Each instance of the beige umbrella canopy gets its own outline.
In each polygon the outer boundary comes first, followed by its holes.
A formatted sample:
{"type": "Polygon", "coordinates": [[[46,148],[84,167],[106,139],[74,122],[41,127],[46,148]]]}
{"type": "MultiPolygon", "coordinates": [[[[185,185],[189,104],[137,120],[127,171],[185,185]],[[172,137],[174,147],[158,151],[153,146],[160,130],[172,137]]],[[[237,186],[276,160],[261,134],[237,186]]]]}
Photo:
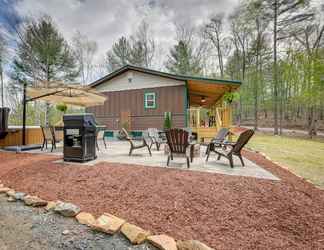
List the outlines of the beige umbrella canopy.
{"type": "Polygon", "coordinates": [[[26,95],[30,98],[28,101],[39,100],[43,100],[52,103],[64,103],[64,104],[80,106],[85,107],[95,106],[104,104],[107,98],[93,89],[92,88],[80,86],[80,84],[66,84],[59,82],[41,82],[37,84],[37,87],[28,87],[26,95]]]}

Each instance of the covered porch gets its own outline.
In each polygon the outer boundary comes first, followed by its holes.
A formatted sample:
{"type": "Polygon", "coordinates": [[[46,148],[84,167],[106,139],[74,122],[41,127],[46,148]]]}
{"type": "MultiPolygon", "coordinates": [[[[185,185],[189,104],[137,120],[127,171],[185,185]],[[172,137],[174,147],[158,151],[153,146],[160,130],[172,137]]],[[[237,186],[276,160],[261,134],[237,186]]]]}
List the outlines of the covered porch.
{"type": "Polygon", "coordinates": [[[186,118],[187,118],[187,126],[191,128],[193,132],[197,133],[199,142],[203,142],[208,141],[213,138],[219,129],[223,127],[228,128],[232,128],[232,108],[231,104],[233,100],[235,91],[238,89],[241,83],[237,81],[218,80],[202,78],[193,78],[187,81],[188,99],[188,106],[186,118]]]}

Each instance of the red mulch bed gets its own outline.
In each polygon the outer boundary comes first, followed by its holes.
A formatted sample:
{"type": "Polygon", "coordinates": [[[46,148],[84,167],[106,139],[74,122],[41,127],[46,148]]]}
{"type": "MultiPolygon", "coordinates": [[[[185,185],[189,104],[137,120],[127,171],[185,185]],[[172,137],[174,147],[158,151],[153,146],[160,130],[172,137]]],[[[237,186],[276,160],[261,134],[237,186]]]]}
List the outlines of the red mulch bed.
{"type": "Polygon", "coordinates": [[[83,210],[99,215],[104,212],[112,213],[155,233],[166,233],[178,239],[197,239],[217,249],[319,249],[324,247],[324,191],[318,189],[256,153],[245,152],[246,156],[281,178],[281,181],[275,181],[244,177],[176,170],[172,169],[103,163],[94,166],[66,165],[52,163],[57,157],[41,155],[6,153],[0,152],[0,179],[7,185],[17,190],[37,195],[48,200],[60,200],[69,201],[80,205],[83,210]]]}

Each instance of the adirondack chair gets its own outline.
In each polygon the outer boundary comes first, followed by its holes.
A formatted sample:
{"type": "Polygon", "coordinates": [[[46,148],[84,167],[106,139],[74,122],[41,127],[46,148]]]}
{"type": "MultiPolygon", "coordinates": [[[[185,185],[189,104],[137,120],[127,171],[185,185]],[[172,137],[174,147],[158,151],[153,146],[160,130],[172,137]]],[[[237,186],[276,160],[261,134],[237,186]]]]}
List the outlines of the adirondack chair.
{"type": "Polygon", "coordinates": [[[155,144],[158,151],[160,150],[160,146],[167,141],[164,141],[166,140],[161,137],[157,128],[148,128],[148,137],[149,137],[151,142],[149,148],[150,146],[150,150],[154,144],[155,144]]]}
{"type": "Polygon", "coordinates": [[[238,157],[240,159],[242,166],[245,166],[241,152],[243,148],[248,142],[254,134],[254,130],[250,129],[240,134],[240,135],[237,141],[235,142],[225,142],[221,143],[222,147],[218,149],[216,148],[218,147],[211,148],[207,156],[206,161],[207,162],[209,158],[210,154],[210,152],[215,152],[218,156],[217,160],[218,160],[222,157],[224,157],[228,159],[231,167],[233,168],[234,166],[233,161],[233,157],[234,155],[238,157]]]}
{"type": "Polygon", "coordinates": [[[170,159],[173,160],[173,157],[176,156],[185,157],[187,161],[187,166],[189,169],[190,165],[190,161],[191,163],[193,161],[193,157],[194,149],[195,144],[190,144],[189,141],[189,133],[186,131],[182,129],[171,129],[166,132],[167,144],[169,150],[167,162],[167,166],[169,166],[170,159]]]}
{"type": "Polygon", "coordinates": [[[150,148],[145,139],[143,137],[142,141],[138,141],[131,139],[131,138],[128,133],[126,129],[124,128],[122,128],[122,132],[124,133],[126,141],[127,140],[130,144],[130,148],[129,155],[130,157],[133,151],[134,150],[146,147],[147,148],[150,155],[151,156],[152,156],[150,148]]]}
{"type": "Polygon", "coordinates": [[[56,137],[54,128],[52,127],[45,127],[41,126],[41,128],[43,136],[43,143],[41,149],[42,150],[47,149],[48,142],[49,143],[51,143],[51,153],[55,147],[56,150],[56,143],[61,142],[56,137]]]}
{"type": "Polygon", "coordinates": [[[105,150],[107,147],[105,139],[105,131],[103,130],[97,129],[96,134],[96,147],[98,151],[100,151],[99,144],[98,145],[98,140],[101,140],[102,139],[104,144],[105,150]]]}
{"type": "Polygon", "coordinates": [[[221,143],[224,142],[225,138],[229,135],[230,132],[228,128],[221,128],[215,136],[210,142],[207,146],[206,154],[207,156],[210,150],[215,148],[216,147],[220,147],[222,146],[221,143]]]}

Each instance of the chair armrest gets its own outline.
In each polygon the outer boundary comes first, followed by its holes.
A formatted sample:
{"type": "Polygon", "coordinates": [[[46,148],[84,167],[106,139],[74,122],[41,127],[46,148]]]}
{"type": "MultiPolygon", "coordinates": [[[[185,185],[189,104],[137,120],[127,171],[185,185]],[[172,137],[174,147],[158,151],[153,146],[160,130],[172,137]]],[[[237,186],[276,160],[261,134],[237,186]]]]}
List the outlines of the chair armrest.
{"type": "Polygon", "coordinates": [[[230,146],[234,147],[236,144],[236,142],[224,141],[220,143],[218,143],[224,146],[230,146]]]}

